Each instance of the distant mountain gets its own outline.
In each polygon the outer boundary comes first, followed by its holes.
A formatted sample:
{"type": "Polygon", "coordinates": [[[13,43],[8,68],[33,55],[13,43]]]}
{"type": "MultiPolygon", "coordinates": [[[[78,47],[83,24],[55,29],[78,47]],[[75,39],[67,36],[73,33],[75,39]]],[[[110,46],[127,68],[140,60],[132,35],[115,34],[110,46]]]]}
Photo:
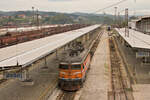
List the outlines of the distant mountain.
{"type": "Polygon", "coordinates": [[[95,14],[86,13],[76,12],[71,14],[74,14],[72,15],[84,16],[95,16],[95,14]]]}
{"type": "MultiPolygon", "coordinates": [[[[79,12],[71,13],[65,13],[53,12],[39,11],[39,14],[43,16],[47,16],[49,18],[45,18],[43,21],[43,23],[50,23],[55,24],[55,23],[57,24],[62,23],[60,24],[64,23],[62,24],[67,23],[87,23],[91,24],[100,23],[112,23],[113,21],[113,15],[103,14],[99,14],[83,13],[79,12]]],[[[27,16],[33,16],[33,12],[31,11],[10,11],[8,12],[0,11],[0,16],[14,16],[18,15],[23,14],[27,16]]]]}
{"type": "MultiPolygon", "coordinates": [[[[31,11],[10,11],[6,12],[0,11],[0,15],[7,16],[14,16],[22,14],[25,14],[27,16],[32,16],[33,14],[33,12],[31,11]]],[[[47,12],[39,11],[39,14],[44,15],[56,15],[58,13],[54,12],[47,12]]]]}
{"type": "MultiPolygon", "coordinates": [[[[75,16],[103,16],[103,14],[97,14],[83,13],[79,12],[71,13],[65,13],[53,12],[39,11],[40,16],[41,15],[45,15],[54,16],[58,14],[70,15],[75,16]]],[[[33,12],[31,11],[11,11],[3,12],[5,11],[0,11],[0,15],[7,16],[13,16],[21,14],[26,14],[24,15],[29,16],[33,15],[33,12]]],[[[36,11],[35,12],[36,14],[36,11]]]]}

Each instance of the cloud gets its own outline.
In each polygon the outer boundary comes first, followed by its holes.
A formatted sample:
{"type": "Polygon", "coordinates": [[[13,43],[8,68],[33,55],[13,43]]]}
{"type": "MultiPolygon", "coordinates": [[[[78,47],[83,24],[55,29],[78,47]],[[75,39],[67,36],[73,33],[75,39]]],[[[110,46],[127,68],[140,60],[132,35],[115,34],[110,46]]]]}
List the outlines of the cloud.
{"type": "MultiPolygon", "coordinates": [[[[48,11],[65,12],[82,12],[91,13],[114,3],[119,1],[121,0],[1,0],[0,6],[0,10],[29,10],[33,9],[30,7],[35,6],[33,7],[40,9],[38,10],[48,11]]],[[[143,11],[147,10],[150,10],[150,8],[149,3],[150,5],[150,0],[137,0],[136,4],[134,1],[135,0],[127,0],[127,1],[117,6],[118,7],[118,11],[124,10],[125,8],[129,8],[129,10],[130,12],[134,10],[135,9],[142,12],[139,13],[145,12],[143,11]]],[[[114,14],[114,7],[107,9],[99,13],[103,13],[104,12],[114,14]]]]}
{"type": "Polygon", "coordinates": [[[49,0],[47,1],[58,2],[66,2],[67,1],[67,2],[71,1],[75,1],[74,0],[49,0]]]}

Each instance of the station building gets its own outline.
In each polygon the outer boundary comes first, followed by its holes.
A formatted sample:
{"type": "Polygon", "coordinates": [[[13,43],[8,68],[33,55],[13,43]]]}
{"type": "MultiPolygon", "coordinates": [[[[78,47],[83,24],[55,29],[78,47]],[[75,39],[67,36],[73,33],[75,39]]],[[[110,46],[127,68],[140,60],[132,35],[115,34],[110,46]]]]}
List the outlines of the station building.
{"type": "Polygon", "coordinates": [[[150,16],[141,16],[143,17],[138,17],[140,18],[136,20],[132,20],[130,23],[129,21],[129,27],[135,30],[142,32],[146,34],[150,34],[150,16]]]}
{"type": "Polygon", "coordinates": [[[116,28],[116,34],[117,32],[115,39],[117,44],[120,49],[121,54],[125,62],[127,67],[131,72],[132,76],[136,78],[135,79],[137,83],[148,84],[150,83],[150,51],[150,35],[146,34],[145,34],[142,32],[141,32],[131,29],[128,30],[129,33],[128,34],[125,30],[125,28],[116,28]]]}

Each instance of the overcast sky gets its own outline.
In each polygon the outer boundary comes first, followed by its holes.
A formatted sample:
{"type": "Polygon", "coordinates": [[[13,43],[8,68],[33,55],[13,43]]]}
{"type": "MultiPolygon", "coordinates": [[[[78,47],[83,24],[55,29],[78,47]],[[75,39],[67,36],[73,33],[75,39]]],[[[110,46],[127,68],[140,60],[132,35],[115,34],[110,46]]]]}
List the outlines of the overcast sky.
{"type": "MultiPolygon", "coordinates": [[[[108,6],[121,0],[0,0],[0,10],[3,11],[12,11],[27,10],[31,10],[32,6],[39,9],[41,11],[48,11],[65,12],[69,12],[67,13],[76,12],[82,12],[91,13],[97,10],[108,6]]],[[[134,2],[135,0],[128,0],[123,3],[117,6],[119,11],[126,9],[124,8],[129,8],[129,14],[139,14],[150,15],[150,0],[136,0],[136,3],[134,2]]],[[[110,9],[105,10],[105,13],[114,13],[114,8],[110,8],[110,9]]]]}

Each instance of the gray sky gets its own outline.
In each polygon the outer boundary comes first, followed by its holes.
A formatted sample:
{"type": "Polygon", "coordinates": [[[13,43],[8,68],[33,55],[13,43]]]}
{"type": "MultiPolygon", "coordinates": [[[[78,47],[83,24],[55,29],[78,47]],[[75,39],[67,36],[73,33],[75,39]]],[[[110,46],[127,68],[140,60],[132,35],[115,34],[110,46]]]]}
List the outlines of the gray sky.
{"type": "MultiPolygon", "coordinates": [[[[82,12],[91,13],[99,9],[103,8],[116,2],[121,1],[119,0],[0,0],[0,10],[5,11],[28,10],[30,10],[32,6],[39,9],[39,10],[46,11],[66,12],[70,13],[71,12],[82,12]]],[[[136,3],[134,2],[135,0],[127,0],[127,1],[117,6],[119,11],[120,11],[126,8],[129,8],[129,14],[139,14],[150,15],[150,0],[136,0],[136,3]]],[[[105,13],[114,13],[114,8],[110,8],[110,9],[105,10],[105,13]]]]}

